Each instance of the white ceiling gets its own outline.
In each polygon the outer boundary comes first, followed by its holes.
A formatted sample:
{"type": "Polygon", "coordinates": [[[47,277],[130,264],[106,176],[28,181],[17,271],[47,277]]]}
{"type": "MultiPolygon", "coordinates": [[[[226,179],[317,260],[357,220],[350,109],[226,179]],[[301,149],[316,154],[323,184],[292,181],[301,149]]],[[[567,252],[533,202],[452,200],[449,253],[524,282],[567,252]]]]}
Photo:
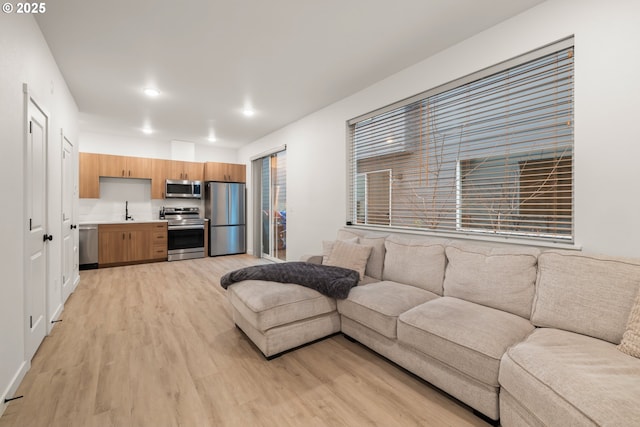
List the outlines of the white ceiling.
{"type": "Polygon", "coordinates": [[[128,136],[143,137],[141,129],[146,123],[155,130],[149,138],[166,141],[178,140],[209,144],[207,137],[212,131],[219,140],[213,145],[238,148],[310,113],[343,98],[537,4],[544,0],[290,0],[61,0],[47,3],[47,13],[37,16],[37,20],[81,112],[80,130],[128,136]],[[162,92],[158,98],[148,99],[141,91],[146,86],[155,86],[162,92]],[[255,117],[247,118],[242,115],[244,105],[251,105],[256,111],[255,117]]]}

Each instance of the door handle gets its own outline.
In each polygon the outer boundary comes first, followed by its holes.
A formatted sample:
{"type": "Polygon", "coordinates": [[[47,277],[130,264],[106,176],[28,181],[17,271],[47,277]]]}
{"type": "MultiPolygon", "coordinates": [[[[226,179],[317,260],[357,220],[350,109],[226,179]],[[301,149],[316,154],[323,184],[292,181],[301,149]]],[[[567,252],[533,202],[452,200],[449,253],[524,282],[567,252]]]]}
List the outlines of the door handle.
{"type": "Polygon", "coordinates": [[[70,227],[70,229],[74,230],[72,229],[77,229],[77,225],[75,225],[71,224],[70,227]]]}
{"type": "Polygon", "coordinates": [[[52,235],[44,234],[43,237],[43,242],[46,242],[48,239],[48,241],[52,241],[53,240],[53,236],[52,235]]]}

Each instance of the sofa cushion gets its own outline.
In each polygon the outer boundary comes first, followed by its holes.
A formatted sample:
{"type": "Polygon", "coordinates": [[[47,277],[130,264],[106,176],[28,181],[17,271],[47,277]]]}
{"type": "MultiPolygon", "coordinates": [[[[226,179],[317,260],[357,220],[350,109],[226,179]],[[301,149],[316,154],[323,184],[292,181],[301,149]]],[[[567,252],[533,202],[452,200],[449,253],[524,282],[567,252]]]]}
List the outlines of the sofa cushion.
{"type": "Polygon", "coordinates": [[[391,236],[386,239],[385,245],[386,251],[383,273],[383,280],[389,280],[418,287],[432,292],[441,296],[443,292],[443,286],[445,266],[446,261],[443,241],[432,239],[412,239],[395,236],[391,236]]]}
{"type": "Polygon", "coordinates": [[[375,279],[382,280],[383,265],[385,256],[385,241],[387,234],[369,233],[365,231],[353,229],[339,229],[337,237],[340,240],[358,238],[358,243],[372,247],[372,251],[367,263],[365,271],[365,275],[375,279]]]}
{"type": "Polygon", "coordinates": [[[535,288],[537,258],[539,249],[523,247],[497,247],[474,245],[456,244],[447,246],[446,251],[448,262],[444,284],[444,295],[462,299],[515,314],[528,319],[530,315],[535,288]]]}
{"type": "Polygon", "coordinates": [[[620,343],[640,282],[640,261],[631,259],[582,254],[574,251],[549,250],[539,256],[539,268],[536,292],[532,314],[532,322],[537,326],[561,329],[603,339],[616,344],[620,343]]]}
{"type": "Polygon", "coordinates": [[[521,341],[535,329],[528,320],[512,314],[455,298],[443,297],[422,304],[400,315],[398,319],[398,341],[403,345],[414,348],[481,382],[491,386],[498,386],[498,371],[501,357],[510,346],[521,341]]]}
{"type": "Polygon", "coordinates": [[[567,426],[572,425],[603,425],[618,426],[639,425],[640,416],[640,361],[618,351],[614,345],[605,341],[557,329],[541,328],[532,333],[526,340],[508,349],[501,362],[499,379],[502,387],[519,403],[537,416],[543,425],[567,426]]]}
{"type": "Polygon", "coordinates": [[[255,280],[247,280],[230,285],[227,291],[229,299],[234,308],[256,329],[263,332],[274,327],[309,318],[336,310],[336,304],[334,299],[323,295],[316,291],[299,285],[255,280]]]}
{"type": "Polygon", "coordinates": [[[337,301],[338,312],[344,316],[356,321],[391,339],[395,339],[397,335],[396,330],[397,319],[400,314],[420,304],[439,297],[435,294],[412,286],[388,281],[384,281],[352,288],[347,299],[337,301]]]}
{"type": "MultiPolygon", "coordinates": [[[[323,241],[322,244],[323,248],[322,253],[322,264],[327,264],[327,262],[335,244],[335,241],[323,241]]],[[[359,240],[358,237],[354,237],[349,239],[345,239],[342,241],[349,243],[357,244],[359,240]]]]}
{"type": "Polygon", "coordinates": [[[327,261],[325,264],[329,266],[336,266],[354,270],[358,272],[361,280],[364,278],[366,265],[372,249],[370,246],[362,245],[353,243],[349,243],[345,241],[337,240],[334,244],[327,261]]]}
{"type": "Polygon", "coordinates": [[[624,353],[637,358],[640,358],[640,290],[637,295],[628,320],[627,327],[625,331],[621,342],[617,348],[624,353]]]}

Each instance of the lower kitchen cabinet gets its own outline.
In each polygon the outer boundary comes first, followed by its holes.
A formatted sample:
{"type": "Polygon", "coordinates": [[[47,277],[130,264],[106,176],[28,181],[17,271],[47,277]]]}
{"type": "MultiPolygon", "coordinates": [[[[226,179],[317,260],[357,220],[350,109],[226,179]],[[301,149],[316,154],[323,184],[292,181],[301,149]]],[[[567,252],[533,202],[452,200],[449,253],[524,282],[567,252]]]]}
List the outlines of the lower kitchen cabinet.
{"type": "Polygon", "coordinates": [[[154,260],[167,260],[168,254],[168,238],[167,223],[155,223],[154,226],[152,238],[152,256],[154,260]]]}
{"type": "Polygon", "coordinates": [[[167,223],[135,223],[113,224],[102,224],[98,226],[99,254],[99,267],[107,267],[111,266],[147,262],[162,261],[167,259],[167,223]]]}

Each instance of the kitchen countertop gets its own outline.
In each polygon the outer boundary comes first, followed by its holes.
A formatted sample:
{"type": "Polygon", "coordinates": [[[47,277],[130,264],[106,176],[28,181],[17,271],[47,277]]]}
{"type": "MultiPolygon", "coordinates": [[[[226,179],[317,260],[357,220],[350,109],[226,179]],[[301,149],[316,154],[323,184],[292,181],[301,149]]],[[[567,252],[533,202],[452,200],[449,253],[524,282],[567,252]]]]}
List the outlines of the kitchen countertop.
{"type": "Polygon", "coordinates": [[[79,225],[90,225],[113,224],[134,224],[139,223],[137,224],[146,223],[166,223],[168,220],[127,220],[129,221],[121,220],[98,220],[96,221],[83,221],[79,222],[79,225]]]}

